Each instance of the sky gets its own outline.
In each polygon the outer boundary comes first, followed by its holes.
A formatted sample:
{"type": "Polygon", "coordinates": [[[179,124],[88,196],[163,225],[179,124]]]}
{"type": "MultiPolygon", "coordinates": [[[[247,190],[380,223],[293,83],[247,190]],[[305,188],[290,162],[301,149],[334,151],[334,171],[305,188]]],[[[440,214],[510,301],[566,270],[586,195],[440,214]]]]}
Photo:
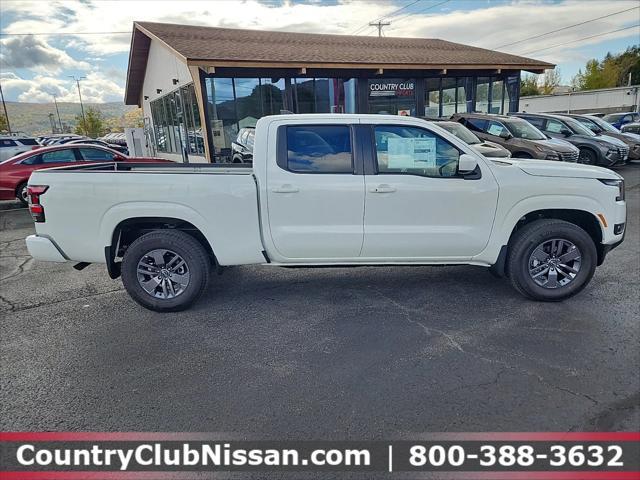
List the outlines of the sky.
{"type": "Polygon", "coordinates": [[[385,36],[434,38],[512,53],[557,64],[565,84],[592,58],[600,59],[608,52],[617,53],[640,43],[640,2],[636,0],[356,0],[139,0],[117,1],[83,0],[72,1],[40,0],[36,1],[0,0],[0,84],[7,101],[34,102],[51,102],[54,94],[59,101],[78,102],[76,83],[70,76],[84,77],[81,82],[83,102],[123,101],[132,25],[133,21],[146,21],[284,31],[341,34],[377,35],[377,29],[367,23],[381,20],[392,23],[382,29],[385,36]]]}

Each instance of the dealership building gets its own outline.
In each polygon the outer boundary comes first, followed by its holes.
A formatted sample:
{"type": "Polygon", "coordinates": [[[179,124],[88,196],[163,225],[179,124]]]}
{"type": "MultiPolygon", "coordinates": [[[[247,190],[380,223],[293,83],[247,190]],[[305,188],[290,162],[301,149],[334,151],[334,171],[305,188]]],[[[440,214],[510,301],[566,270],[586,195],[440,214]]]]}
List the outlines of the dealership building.
{"type": "Polygon", "coordinates": [[[126,85],[125,104],[143,107],[147,141],[153,154],[178,161],[207,162],[226,162],[231,160],[231,145],[241,128],[254,126],[260,117],[287,111],[297,113],[377,113],[431,117],[448,117],[454,113],[475,111],[497,113],[519,111],[520,71],[541,73],[555,65],[544,62],[485,49],[434,39],[330,35],[219,28],[143,22],[135,22],[133,30],[126,85]]]}

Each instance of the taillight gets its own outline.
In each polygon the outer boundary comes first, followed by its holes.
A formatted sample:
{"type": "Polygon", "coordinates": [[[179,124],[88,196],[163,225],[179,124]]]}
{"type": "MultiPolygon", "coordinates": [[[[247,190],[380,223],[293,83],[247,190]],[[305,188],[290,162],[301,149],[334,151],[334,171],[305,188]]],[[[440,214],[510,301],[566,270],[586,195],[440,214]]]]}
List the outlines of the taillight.
{"type": "Polygon", "coordinates": [[[30,185],[27,187],[27,191],[29,202],[29,208],[31,215],[35,222],[45,222],[44,207],[40,203],[40,196],[44,194],[48,190],[49,186],[43,185],[30,185]]]}

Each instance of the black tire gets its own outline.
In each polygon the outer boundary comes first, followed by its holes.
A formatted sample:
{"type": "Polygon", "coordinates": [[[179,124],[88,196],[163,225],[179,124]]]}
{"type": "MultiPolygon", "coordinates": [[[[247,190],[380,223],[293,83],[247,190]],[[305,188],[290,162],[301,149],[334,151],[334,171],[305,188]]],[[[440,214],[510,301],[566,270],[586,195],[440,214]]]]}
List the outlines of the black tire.
{"type": "Polygon", "coordinates": [[[126,290],[135,301],[147,309],[163,312],[184,310],[196,302],[206,288],[210,277],[211,265],[211,260],[205,249],[198,241],[191,236],[181,231],[175,230],[158,230],[146,234],[140,237],[131,244],[125,252],[122,264],[122,280],[126,290]],[[179,294],[171,298],[157,298],[143,288],[138,275],[138,267],[143,258],[148,258],[147,254],[155,250],[168,250],[180,256],[185,263],[189,276],[188,283],[179,294]]]}
{"type": "Polygon", "coordinates": [[[579,151],[578,163],[589,165],[597,165],[597,154],[592,150],[588,148],[581,148],[579,151]]]}
{"type": "Polygon", "coordinates": [[[23,206],[28,206],[28,199],[25,194],[27,186],[27,182],[23,182],[17,187],[16,192],[16,197],[20,202],[23,206]]]}
{"type": "Polygon", "coordinates": [[[597,251],[594,242],[587,232],[578,226],[562,220],[542,219],[533,222],[525,226],[516,233],[510,242],[507,263],[507,273],[514,288],[526,297],[540,301],[560,301],[579,293],[589,282],[594,274],[597,262],[597,251]],[[532,277],[530,273],[530,263],[534,251],[545,242],[554,240],[559,239],[570,242],[577,248],[580,254],[580,263],[577,275],[566,284],[554,288],[547,288],[538,284],[532,277]]]}

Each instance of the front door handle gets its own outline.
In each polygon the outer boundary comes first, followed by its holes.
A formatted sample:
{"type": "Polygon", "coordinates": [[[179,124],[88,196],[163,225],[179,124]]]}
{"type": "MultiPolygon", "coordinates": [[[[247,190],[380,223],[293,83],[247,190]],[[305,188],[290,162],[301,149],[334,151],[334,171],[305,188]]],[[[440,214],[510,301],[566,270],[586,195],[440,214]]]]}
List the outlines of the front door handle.
{"type": "Polygon", "coordinates": [[[381,184],[375,187],[374,187],[369,190],[372,193],[392,193],[396,191],[396,188],[391,186],[387,184],[381,184]]]}
{"type": "Polygon", "coordinates": [[[299,192],[299,189],[289,184],[285,184],[278,187],[276,187],[272,189],[273,194],[274,193],[295,193],[299,192]]]}

